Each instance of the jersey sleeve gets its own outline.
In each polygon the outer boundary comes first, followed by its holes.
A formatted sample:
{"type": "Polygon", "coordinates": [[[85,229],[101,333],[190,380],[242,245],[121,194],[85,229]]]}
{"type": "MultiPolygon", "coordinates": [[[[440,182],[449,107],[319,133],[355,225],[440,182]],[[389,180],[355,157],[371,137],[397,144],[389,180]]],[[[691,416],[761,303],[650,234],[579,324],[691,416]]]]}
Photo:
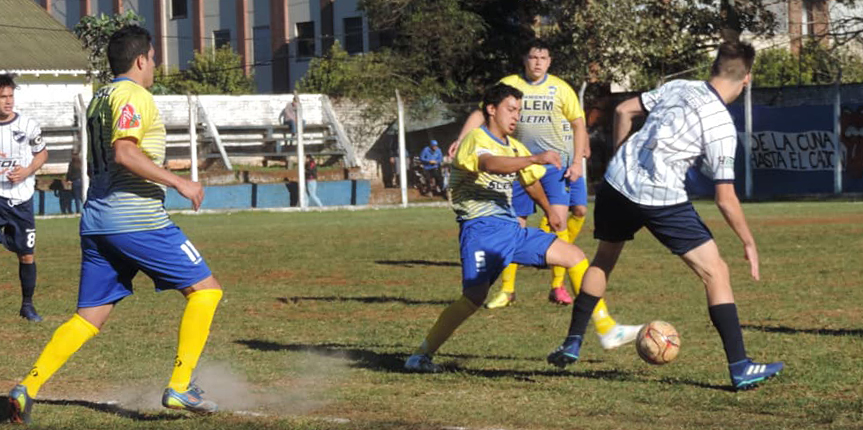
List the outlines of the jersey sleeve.
{"type": "Polygon", "coordinates": [[[455,157],[454,164],[460,169],[471,172],[479,172],[479,156],[485,153],[493,153],[487,148],[482,146],[476,137],[476,130],[470,132],[460,145],[455,157]]]}
{"type": "Polygon", "coordinates": [[[120,139],[127,138],[134,138],[140,146],[149,124],[152,120],[152,110],[151,105],[155,103],[149,93],[144,94],[137,91],[116,91],[111,96],[112,122],[112,133],[111,144],[120,139]]]}
{"type": "Polygon", "coordinates": [[[714,182],[733,182],[735,178],[734,166],[737,143],[737,133],[732,121],[718,126],[705,130],[703,137],[705,144],[704,164],[701,170],[713,178],[714,182]]]}
{"type": "Polygon", "coordinates": [[[650,112],[662,99],[662,98],[667,91],[669,87],[674,85],[674,81],[662,85],[656,89],[642,93],[639,98],[642,107],[646,112],[650,112]]]}
{"type": "MultiPolygon", "coordinates": [[[[539,180],[545,175],[546,171],[545,166],[533,164],[518,171],[519,182],[525,185],[530,185],[539,180]]],[[[519,156],[529,156],[533,154],[520,142],[511,137],[509,140],[513,146],[518,157],[519,156]]]]}
{"type": "Polygon", "coordinates": [[[584,117],[584,113],[577,95],[571,86],[561,81],[561,99],[562,113],[567,120],[571,122],[584,117]]]}
{"type": "Polygon", "coordinates": [[[43,139],[41,129],[39,125],[34,122],[32,122],[31,130],[28,131],[28,140],[31,147],[31,152],[35,154],[41,152],[46,148],[46,144],[43,139]]]}

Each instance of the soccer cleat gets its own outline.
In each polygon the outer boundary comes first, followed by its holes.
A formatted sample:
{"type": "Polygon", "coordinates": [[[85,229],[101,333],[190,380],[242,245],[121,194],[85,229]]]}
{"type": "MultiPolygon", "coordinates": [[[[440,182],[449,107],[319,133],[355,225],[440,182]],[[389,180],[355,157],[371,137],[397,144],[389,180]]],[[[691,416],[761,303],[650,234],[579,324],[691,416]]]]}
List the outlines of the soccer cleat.
{"type": "Polygon", "coordinates": [[[25,386],[21,385],[17,385],[9,392],[9,418],[11,423],[18,424],[31,424],[31,412],[33,400],[28,394],[25,386]]]}
{"type": "Polygon", "coordinates": [[[200,396],[205,392],[194,384],[190,384],[188,390],[181,393],[176,391],[171,388],[166,388],[162,397],[162,404],[165,408],[187,410],[195,413],[204,414],[211,414],[217,412],[218,406],[212,401],[205,400],[200,396]]]}
{"type": "Polygon", "coordinates": [[[606,350],[610,350],[631,342],[635,340],[639,331],[644,325],[628,325],[616,324],[613,328],[603,335],[598,333],[597,332],[602,348],[606,350]]]}
{"type": "Polygon", "coordinates": [[[496,309],[506,307],[512,305],[516,300],[515,293],[507,293],[501,290],[496,296],[485,304],[485,309],[496,309]]]}
{"type": "Polygon", "coordinates": [[[432,362],[432,358],[425,354],[413,354],[405,362],[404,368],[409,371],[423,373],[438,373],[442,372],[442,367],[432,362]]]}
{"type": "Polygon", "coordinates": [[[32,303],[23,303],[21,307],[18,315],[32,322],[40,322],[44,319],[36,312],[35,308],[32,303]]]}
{"type": "Polygon", "coordinates": [[[557,287],[550,290],[548,298],[550,302],[566,306],[572,304],[573,300],[571,296],[567,292],[565,287],[557,287]]]}
{"type": "Polygon", "coordinates": [[[764,363],[757,363],[748,358],[728,365],[733,388],[738,391],[751,389],[756,387],[760,383],[774,376],[778,375],[784,367],[784,362],[764,363]]]}
{"type": "Polygon", "coordinates": [[[569,364],[573,363],[579,359],[580,348],[583,340],[582,335],[573,335],[567,337],[564,343],[547,356],[547,362],[559,368],[564,368],[569,364]]]}

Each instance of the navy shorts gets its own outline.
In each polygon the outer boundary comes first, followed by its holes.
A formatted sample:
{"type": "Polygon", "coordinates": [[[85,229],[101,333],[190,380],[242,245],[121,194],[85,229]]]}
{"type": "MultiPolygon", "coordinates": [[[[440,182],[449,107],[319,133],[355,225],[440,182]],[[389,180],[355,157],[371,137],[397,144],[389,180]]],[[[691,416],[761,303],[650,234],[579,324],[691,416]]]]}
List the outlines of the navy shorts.
{"type": "MultiPolygon", "coordinates": [[[[568,206],[570,200],[569,191],[567,187],[568,182],[564,177],[565,170],[561,170],[552,165],[545,165],[546,171],[545,175],[540,179],[543,189],[551,205],[561,205],[568,206]]],[[[519,181],[513,182],[513,189],[512,202],[516,215],[520,217],[527,217],[535,213],[535,204],[533,200],[527,193],[519,181]]]]}
{"type": "Polygon", "coordinates": [[[154,282],[157,291],[190,287],[212,275],[201,255],[178,227],[172,226],[155,230],[105,235],[81,235],[82,258],[78,300],[78,306],[83,308],[99,306],[116,302],[133,293],[132,280],[139,270],[147,274],[154,282]]]}
{"type": "Polygon", "coordinates": [[[634,203],[605,181],[597,190],[594,213],[594,237],[599,240],[610,242],[621,242],[633,239],[635,233],[643,227],[647,227],[652,234],[675,255],[682,255],[713,239],[712,234],[700,218],[690,201],[670,206],[647,206],[634,203]]]}
{"type": "Polygon", "coordinates": [[[491,286],[506,266],[513,262],[526,265],[546,266],[545,256],[548,249],[557,237],[553,234],[546,233],[536,228],[524,228],[519,226],[517,222],[491,217],[482,217],[461,223],[459,239],[464,289],[479,286],[491,286]]]}
{"type": "Polygon", "coordinates": [[[587,206],[588,200],[586,182],[583,176],[574,182],[568,181],[569,197],[569,206],[587,206]]]}
{"type": "Polygon", "coordinates": [[[8,250],[20,255],[30,255],[34,254],[36,236],[35,221],[33,209],[33,198],[27,201],[14,206],[10,205],[10,200],[5,198],[0,197],[0,229],[2,229],[2,236],[3,244],[8,250]]]}

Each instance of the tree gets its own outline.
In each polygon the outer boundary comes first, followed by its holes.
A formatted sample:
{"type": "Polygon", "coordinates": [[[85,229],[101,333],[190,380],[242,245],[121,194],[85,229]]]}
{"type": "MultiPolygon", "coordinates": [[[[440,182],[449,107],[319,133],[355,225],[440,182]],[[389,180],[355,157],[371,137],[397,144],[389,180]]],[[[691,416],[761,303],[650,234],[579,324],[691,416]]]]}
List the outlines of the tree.
{"type": "Polygon", "coordinates": [[[232,50],[230,46],[225,46],[212,53],[196,53],[193,60],[189,62],[187,69],[181,71],[175,68],[166,74],[157,68],[155,83],[151,89],[152,94],[248,94],[255,91],[254,81],[252,77],[244,75],[242,58],[232,50]]]}
{"type": "Polygon", "coordinates": [[[791,85],[798,85],[829,84],[834,83],[841,70],[842,82],[847,83],[863,82],[863,60],[858,56],[841,47],[832,46],[826,47],[816,40],[810,40],[804,46],[799,55],[795,55],[785,48],[770,48],[759,53],[753,68],[753,85],[760,87],[777,87],[791,85]]]}
{"type": "Polygon", "coordinates": [[[88,59],[92,70],[96,71],[98,82],[105,84],[113,78],[107,59],[107,48],[111,35],[116,31],[126,26],[144,24],[144,18],[130,10],[122,14],[90,16],[84,16],[74,28],[75,35],[82,43],[83,47],[89,51],[88,59]]]}

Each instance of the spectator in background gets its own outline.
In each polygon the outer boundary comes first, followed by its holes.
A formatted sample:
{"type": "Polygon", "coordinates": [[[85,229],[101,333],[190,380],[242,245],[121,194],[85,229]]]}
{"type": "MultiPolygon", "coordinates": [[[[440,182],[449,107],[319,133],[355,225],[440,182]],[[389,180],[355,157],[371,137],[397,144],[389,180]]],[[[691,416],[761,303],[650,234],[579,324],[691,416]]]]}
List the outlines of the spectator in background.
{"type": "Polygon", "coordinates": [[[71,182],[72,188],[72,196],[75,206],[75,213],[81,213],[82,191],[82,163],[80,155],[78,152],[73,152],[72,157],[67,168],[66,181],[71,182]]]}
{"type": "Polygon", "coordinates": [[[317,163],[311,155],[306,155],[305,175],[306,181],[306,188],[307,194],[310,200],[315,206],[322,207],[323,205],[316,193],[317,189],[317,163]]]}
{"type": "Polygon", "coordinates": [[[429,190],[434,194],[442,194],[442,189],[443,179],[441,173],[441,165],[443,161],[443,154],[439,147],[437,140],[431,140],[429,145],[422,150],[420,158],[423,166],[423,173],[429,186],[429,190]],[[432,178],[435,181],[432,183],[432,178]]]}

